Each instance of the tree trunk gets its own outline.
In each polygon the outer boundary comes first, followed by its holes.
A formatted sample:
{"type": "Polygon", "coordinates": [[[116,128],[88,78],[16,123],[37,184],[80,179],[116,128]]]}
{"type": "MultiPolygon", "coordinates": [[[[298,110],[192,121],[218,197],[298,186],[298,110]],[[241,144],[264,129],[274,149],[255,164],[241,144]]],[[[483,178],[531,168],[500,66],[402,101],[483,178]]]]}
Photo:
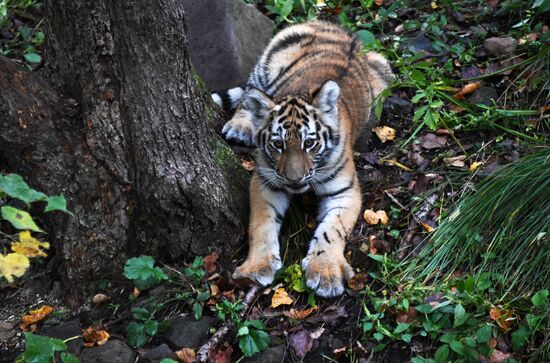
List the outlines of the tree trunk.
{"type": "Polygon", "coordinates": [[[182,4],[177,0],[154,2],[147,0],[46,0],[45,5],[49,76],[68,101],[38,78],[4,60],[0,61],[0,119],[0,165],[27,176],[32,185],[52,194],[64,193],[75,216],[53,226],[63,258],[63,268],[73,285],[92,281],[103,275],[121,270],[128,255],[148,253],[168,260],[182,259],[214,249],[224,253],[234,250],[244,233],[246,175],[229,149],[218,137],[211,126],[219,118],[205,93],[197,87],[187,51],[182,4]],[[75,104],[76,114],[67,113],[66,102],[75,104]]]}

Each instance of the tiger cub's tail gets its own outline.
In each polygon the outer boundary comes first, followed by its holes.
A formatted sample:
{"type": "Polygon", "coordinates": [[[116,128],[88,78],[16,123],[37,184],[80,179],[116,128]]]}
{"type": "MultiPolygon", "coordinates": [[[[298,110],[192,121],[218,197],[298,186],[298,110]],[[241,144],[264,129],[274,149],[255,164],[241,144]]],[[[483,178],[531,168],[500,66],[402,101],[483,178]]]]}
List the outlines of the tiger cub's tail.
{"type": "Polygon", "coordinates": [[[213,101],[217,104],[225,111],[232,113],[238,106],[240,104],[241,98],[244,92],[244,87],[236,87],[231,89],[220,91],[210,93],[213,101]]]}

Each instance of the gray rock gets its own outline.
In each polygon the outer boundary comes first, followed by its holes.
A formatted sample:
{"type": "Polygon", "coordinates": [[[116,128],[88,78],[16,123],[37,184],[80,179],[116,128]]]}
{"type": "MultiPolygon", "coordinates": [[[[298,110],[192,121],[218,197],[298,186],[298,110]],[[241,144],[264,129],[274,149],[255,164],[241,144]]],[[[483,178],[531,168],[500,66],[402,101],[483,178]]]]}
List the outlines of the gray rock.
{"type": "Polygon", "coordinates": [[[409,113],[413,110],[413,105],[408,101],[404,99],[397,96],[392,95],[386,99],[384,105],[384,109],[388,112],[392,114],[396,113],[401,115],[405,115],[409,113]]]}
{"type": "Polygon", "coordinates": [[[434,51],[433,44],[431,40],[427,37],[425,36],[418,36],[418,37],[411,39],[405,43],[408,50],[414,53],[421,52],[429,54],[432,54],[434,51]]]}
{"type": "Polygon", "coordinates": [[[245,83],[251,70],[273,33],[274,26],[273,22],[262,14],[251,5],[245,4],[240,0],[183,0],[186,15],[187,31],[191,61],[197,72],[211,90],[221,90],[231,88],[245,83]]]}
{"type": "Polygon", "coordinates": [[[277,346],[270,347],[256,356],[255,356],[250,359],[245,361],[245,363],[279,363],[283,361],[285,350],[285,345],[279,345],[277,346]]]}
{"type": "Polygon", "coordinates": [[[134,363],[135,359],[135,354],[130,347],[120,340],[110,340],[103,345],[84,349],[79,356],[81,363],[134,363]]]}
{"type": "Polygon", "coordinates": [[[173,352],[167,344],[163,344],[147,351],[140,360],[140,363],[160,363],[161,359],[169,358],[175,360],[177,360],[176,354],[173,352]]]}
{"type": "Polygon", "coordinates": [[[191,316],[186,316],[184,317],[176,317],[171,323],[171,327],[166,334],[166,340],[171,347],[178,350],[184,347],[191,348],[196,348],[205,341],[208,335],[210,327],[214,326],[215,321],[214,317],[203,316],[201,320],[197,321],[191,316]]]}
{"type": "MultiPolygon", "coordinates": [[[[76,319],[71,321],[65,322],[55,326],[49,327],[44,330],[43,335],[53,338],[62,339],[64,340],[73,337],[78,336],[82,334],[80,327],[80,323],[78,319],[76,319]]],[[[79,338],[70,341],[66,343],[68,352],[77,355],[80,353],[83,347],[83,339],[79,338]]]]}
{"type": "Polygon", "coordinates": [[[468,99],[469,104],[481,104],[489,106],[493,103],[492,101],[497,99],[498,97],[497,91],[493,88],[484,86],[482,86],[472,93],[468,99]]]}
{"type": "Polygon", "coordinates": [[[505,37],[494,37],[486,39],[484,43],[484,47],[488,55],[495,56],[495,57],[513,54],[517,46],[517,41],[513,38],[509,36],[505,37]]]}

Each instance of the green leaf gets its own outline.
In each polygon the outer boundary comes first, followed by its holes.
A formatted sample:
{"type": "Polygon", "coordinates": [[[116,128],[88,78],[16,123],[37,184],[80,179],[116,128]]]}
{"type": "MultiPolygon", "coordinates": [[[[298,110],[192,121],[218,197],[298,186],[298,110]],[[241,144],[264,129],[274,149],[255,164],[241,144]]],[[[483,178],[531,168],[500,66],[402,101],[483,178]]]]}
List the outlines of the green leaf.
{"type": "Polygon", "coordinates": [[[265,328],[264,323],[260,320],[246,320],[244,323],[245,326],[249,327],[253,327],[260,330],[264,330],[265,328]]]}
{"type": "Polygon", "coordinates": [[[248,335],[249,333],[249,328],[246,326],[241,326],[238,331],[237,336],[241,336],[248,335]]]}
{"type": "Polygon", "coordinates": [[[492,327],[489,325],[485,325],[477,330],[476,333],[476,338],[479,344],[480,343],[485,343],[489,341],[491,337],[492,333],[492,327]]]}
{"type": "Polygon", "coordinates": [[[518,352],[522,350],[525,345],[528,341],[531,335],[531,330],[526,326],[522,326],[516,331],[512,333],[512,348],[514,352],[518,352]]]}
{"type": "Polygon", "coordinates": [[[209,299],[211,295],[209,293],[205,292],[199,292],[197,295],[197,300],[203,302],[201,301],[205,301],[209,299]]]}
{"type": "Polygon", "coordinates": [[[455,352],[460,355],[463,356],[465,351],[465,347],[463,343],[459,341],[455,340],[452,340],[450,344],[450,348],[455,352]]]}
{"type": "Polygon", "coordinates": [[[405,331],[409,328],[410,324],[406,323],[399,323],[397,327],[395,329],[393,333],[394,334],[399,334],[405,331]]]}
{"type": "Polygon", "coordinates": [[[159,325],[158,321],[154,320],[150,320],[145,322],[145,330],[148,335],[152,337],[153,336],[155,336],[158,330],[159,325]]]}
{"type": "Polygon", "coordinates": [[[249,329],[249,335],[239,336],[239,346],[242,352],[246,357],[250,357],[266,349],[269,345],[270,340],[270,336],[266,332],[262,330],[253,329],[249,329]]]}
{"type": "Polygon", "coordinates": [[[372,330],[373,326],[374,326],[372,322],[365,321],[362,326],[363,332],[367,332],[371,330],[372,330]]]}
{"type": "Polygon", "coordinates": [[[540,290],[532,296],[531,301],[535,307],[544,307],[547,303],[549,294],[549,290],[540,290]]]}
{"type": "Polygon", "coordinates": [[[66,344],[62,340],[43,336],[35,335],[31,333],[24,332],[26,349],[20,357],[25,362],[48,362],[52,361],[56,351],[63,351],[67,349],[66,344]]]}
{"type": "Polygon", "coordinates": [[[61,359],[63,363],[80,363],[80,359],[75,356],[69,353],[64,352],[62,353],[61,354],[61,359]]]}
{"type": "Polygon", "coordinates": [[[25,55],[24,53],[24,57],[29,63],[33,63],[37,64],[40,63],[42,59],[40,55],[35,53],[26,53],[25,55]]]}
{"type": "Polygon", "coordinates": [[[462,305],[459,303],[455,306],[454,313],[454,322],[453,327],[457,327],[463,324],[468,320],[469,314],[466,314],[465,310],[462,305]]]}
{"type": "Polygon", "coordinates": [[[15,228],[23,230],[31,230],[37,232],[43,232],[35,223],[30,214],[26,212],[10,206],[2,206],[1,209],[1,213],[3,218],[11,223],[15,228]]]}
{"type": "Polygon", "coordinates": [[[420,305],[415,307],[415,308],[418,312],[423,313],[427,313],[431,312],[433,307],[431,305],[427,304],[424,304],[420,305]]]}
{"type": "Polygon", "coordinates": [[[126,262],[124,270],[124,276],[131,280],[134,280],[135,285],[140,289],[144,290],[157,285],[160,281],[168,279],[168,276],[158,267],[154,267],[154,259],[150,256],[139,256],[141,257],[131,258],[126,262]]]}
{"type": "Polygon", "coordinates": [[[203,310],[202,306],[199,301],[195,301],[192,308],[194,316],[194,317],[196,320],[200,320],[202,318],[203,310]]]}
{"type": "Polygon", "coordinates": [[[436,363],[446,363],[449,355],[449,346],[446,344],[441,346],[436,350],[434,357],[436,363]]]}
{"type": "Polygon", "coordinates": [[[144,345],[147,341],[147,336],[144,324],[132,322],[126,327],[126,334],[129,345],[135,348],[138,348],[144,345]]]}
{"type": "Polygon", "coordinates": [[[162,363],[178,363],[178,362],[172,359],[166,358],[164,359],[163,359],[159,362],[162,363]]]}
{"type": "Polygon", "coordinates": [[[132,308],[131,310],[134,318],[140,320],[145,320],[149,319],[150,315],[149,311],[147,309],[138,307],[136,308],[132,308]]]}
{"type": "Polygon", "coordinates": [[[411,343],[410,342],[412,338],[412,335],[410,334],[404,334],[401,336],[401,340],[402,340],[407,343],[411,343]]]}
{"type": "Polygon", "coordinates": [[[65,198],[62,194],[57,196],[51,196],[46,199],[47,205],[45,209],[45,212],[56,211],[62,211],[72,215],[72,213],[67,210],[67,203],[65,198]]]}
{"type": "Polygon", "coordinates": [[[356,34],[358,38],[362,41],[365,46],[369,46],[374,44],[376,40],[374,34],[371,32],[367,30],[359,30],[356,34]]]}
{"type": "Polygon", "coordinates": [[[475,279],[471,276],[469,276],[464,282],[464,291],[469,292],[473,292],[475,285],[475,279]]]}
{"type": "Polygon", "coordinates": [[[377,332],[373,334],[373,338],[378,341],[379,341],[383,340],[384,336],[380,333],[377,332]]]}
{"type": "Polygon", "coordinates": [[[444,343],[450,344],[456,338],[457,334],[455,333],[447,333],[449,334],[444,334],[440,339],[441,342],[444,343]]]}
{"type": "Polygon", "coordinates": [[[28,205],[33,202],[43,200],[44,200],[48,197],[43,193],[39,192],[29,187],[27,183],[23,179],[20,175],[16,174],[9,174],[4,176],[0,174],[0,189],[7,195],[14,198],[24,201],[28,205]]]}

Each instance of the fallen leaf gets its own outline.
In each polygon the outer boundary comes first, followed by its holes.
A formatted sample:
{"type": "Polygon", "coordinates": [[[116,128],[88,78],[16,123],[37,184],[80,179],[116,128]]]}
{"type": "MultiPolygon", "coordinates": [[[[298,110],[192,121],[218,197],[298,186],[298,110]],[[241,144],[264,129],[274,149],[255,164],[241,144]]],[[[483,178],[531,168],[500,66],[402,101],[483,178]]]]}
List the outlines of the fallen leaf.
{"type": "Polygon", "coordinates": [[[456,156],[447,158],[443,158],[443,161],[446,166],[451,166],[460,168],[464,168],[465,167],[465,163],[466,155],[458,155],[460,156],[456,156]]]}
{"type": "Polygon", "coordinates": [[[49,249],[50,245],[48,242],[42,242],[32,237],[29,230],[26,230],[19,233],[19,241],[11,243],[11,249],[12,251],[23,255],[29,257],[45,257],[48,255],[40,248],[49,249]]]}
{"type": "Polygon", "coordinates": [[[382,0],[375,0],[375,4],[379,6],[382,6],[384,1],[382,0]]]}
{"type": "Polygon", "coordinates": [[[185,347],[175,352],[175,354],[178,360],[183,363],[192,363],[195,361],[196,355],[194,349],[190,348],[185,348],[185,347]]]}
{"type": "Polygon", "coordinates": [[[376,127],[372,129],[381,141],[383,143],[387,142],[385,141],[390,141],[395,139],[395,135],[396,133],[395,129],[392,128],[387,126],[383,126],[379,127],[376,127]]]}
{"type": "Polygon", "coordinates": [[[358,291],[362,290],[365,286],[366,282],[368,279],[368,273],[362,272],[363,273],[358,273],[353,276],[352,278],[348,279],[347,283],[350,289],[355,290],[353,291],[358,291]]]}
{"type": "Polygon", "coordinates": [[[510,357],[510,353],[505,353],[498,350],[495,350],[491,353],[490,358],[490,362],[493,363],[505,363],[508,359],[510,357]]]}
{"type": "Polygon", "coordinates": [[[369,237],[369,247],[368,252],[372,254],[377,254],[378,252],[375,242],[376,236],[372,235],[370,236],[369,237]]]}
{"type": "Polygon", "coordinates": [[[101,293],[98,294],[94,295],[93,299],[92,297],[92,302],[97,305],[98,304],[102,303],[111,299],[106,295],[101,293]]]}
{"type": "Polygon", "coordinates": [[[431,8],[434,10],[438,8],[439,7],[436,1],[431,1],[431,8]]]}
{"type": "Polygon", "coordinates": [[[304,310],[297,310],[293,308],[292,308],[288,311],[284,311],[283,314],[284,315],[292,319],[299,320],[301,320],[307,318],[310,314],[318,309],[318,308],[319,307],[315,306],[304,310]]]}
{"type": "Polygon", "coordinates": [[[461,90],[453,95],[453,98],[460,100],[464,100],[466,95],[468,95],[472,93],[476,90],[480,88],[481,84],[480,82],[472,82],[474,83],[469,83],[464,86],[461,90]]]}
{"type": "Polygon", "coordinates": [[[30,325],[35,324],[43,320],[50,314],[55,310],[52,306],[44,305],[38,309],[29,311],[29,314],[22,316],[21,321],[22,319],[22,324],[20,324],[20,327],[23,331],[27,331],[30,325]]]}
{"type": "Polygon", "coordinates": [[[82,344],[86,347],[91,347],[95,345],[99,346],[104,344],[108,341],[110,336],[108,332],[104,330],[99,330],[94,327],[95,326],[91,326],[86,329],[82,329],[82,338],[86,341],[82,344]]]}
{"type": "Polygon", "coordinates": [[[322,313],[312,317],[309,317],[306,321],[309,323],[314,324],[320,322],[327,323],[331,325],[336,325],[340,320],[348,317],[347,313],[344,306],[332,306],[326,309],[322,313]]]}
{"type": "Polygon", "coordinates": [[[26,272],[30,265],[28,257],[18,253],[11,253],[4,256],[0,254],[0,276],[3,276],[9,283],[13,283],[13,277],[21,277],[26,272]]]}
{"type": "Polygon", "coordinates": [[[315,331],[310,333],[310,337],[313,339],[317,339],[321,337],[325,330],[325,328],[321,327],[320,327],[315,331]]]}
{"type": "Polygon", "coordinates": [[[211,358],[209,353],[209,362],[222,363],[231,363],[231,355],[233,351],[233,347],[229,346],[225,349],[220,349],[214,352],[213,357],[211,358]]]}
{"type": "Polygon", "coordinates": [[[497,339],[493,338],[490,338],[489,343],[488,341],[488,346],[493,349],[496,347],[498,342],[497,339]]]}
{"type": "Polygon", "coordinates": [[[421,147],[428,150],[441,148],[445,147],[447,141],[447,137],[445,136],[438,136],[434,134],[430,133],[429,133],[419,137],[418,139],[420,143],[421,147]]]}
{"type": "Polygon", "coordinates": [[[506,332],[511,328],[515,319],[511,310],[495,306],[490,309],[489,315],[492,320],[494,320],[501,329],[506,332]]]}
{"type": "Polygon", "coordinates": [[[141,292],[137,287],[134,287],[132,294],[135,298],[140,297],[138,296],[142,293],[141,292]]]}
{"type": "Polygon", "coordinates": [[[219,256],[218,252],[214,252],[204,257],[203,261],[205,270],[209,273],[214,273],[217,269],[216,261],[218,260],[219,256]]]}
{"type": "Polygon", "coordinates": [[[281,305],[288,305],[293,303],[292,299],[288,294],[283,287],[281,287],[277,289],[273,295],[271,305],[272,308],[275,308],[281,305]]]}
{"type": "Polygon", "coordinates": [[[380,159],[380,162],[386,163],[388,165],[392,166],[396,166],[406,171],[410,172],[414,171],[411,168],[395,160],[391,159],[380,159]]]}
{"type": "Polygon", "coordinates": [[[474,162],[470,165],[469,170],[471,172],[475,172],[479,167],[480,166],[484,163],[482,162],[474,162]]]}
{"type": "Polygon", "coordinates": [[[402,312],[397,315],[396,319],[397,323],[411,323],[416,319],[417,315],[416,309],[413,307],[409,307],[409,308],[408,312],[402,312]]]}
{"type": "Polygon", "coordinates": [[[252,160],[242,160],[241,164],[244,169],[248,171],[253,171],[255,168],[255,162],[252,160]]]}
{"type": "Polygon", "coordinates": [[[367,223],[371,225],[375,225],[378,224],[379,220],[379,216],[371,209],[366,209],[368,210],[365,210],[363,215],[364,219],[367,223]]]}
{"type": "Polygon", "coordinates": [[[381,210],[378,210],[376,213],[376,214],[379,218],[379,220],[382,225],[386,225],[387,224],[389,220],[387,215],[385,211],[381,210]]]}
{"type": "Polygon", "coordinates": [[[305,356],[311,349],[313,345],[313,340],[310,335],[308,331],[304,330],[300,330],[292,335],[290,341],[290,345],[296,354],[302,360],[305,356]]]}
{"type": "Polygon", "coordinates": [[[424,222],[420,222],[420,223],[425,230],[429,233],[433,232],[434,230],[435,229],[428,224],[424,222]]]}
{"type": "Polygon", "coordinates": [[[220,291],[219,287],[215,284],[211,284],[213,285],[210,285],[211,295],[214,296],[214,297],[219,295],[220,291]]]}

